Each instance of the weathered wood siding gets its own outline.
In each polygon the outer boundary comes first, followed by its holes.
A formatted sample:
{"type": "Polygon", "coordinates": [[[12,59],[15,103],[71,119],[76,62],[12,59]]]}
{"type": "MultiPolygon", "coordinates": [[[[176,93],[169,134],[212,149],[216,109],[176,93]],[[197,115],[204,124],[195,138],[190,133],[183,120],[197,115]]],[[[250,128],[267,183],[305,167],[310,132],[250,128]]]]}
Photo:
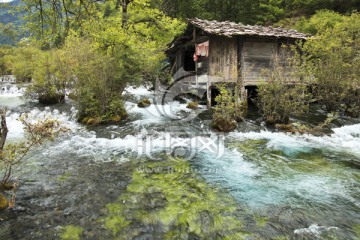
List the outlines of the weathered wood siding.
{"type": "Polygon", "coordinates": [[[248,39],[243,42],[242,47],[242,54],[241,65],[243,77],[245,81],[245,85],[256,85],[262,80],[267,80],[265,79],[261,79],[261,73],[262,69],[269,68],[277,48],[277,45],[275,41],[270,42],[266,41],[262,41],[250,40],[248,39]]]}
{"type": "Polygon", "coordinates": [[[210,38],[209,47],[209,75],[211,81],[225,81],[229,82],[232,81],[236,81],[238,76],[238,70],[237,65],[238,61],[237,54],[237,39],[235,38],[219,37],[215,36],[210,38]]]}
{"type": "Polygon", "coordinates": [[[176,71],[182,67],[183,67],[183,56],[184,52],[183,50],[179,50],[176,56],[175,63],[176,64],[175,67],[175,71],[176,71]]]}

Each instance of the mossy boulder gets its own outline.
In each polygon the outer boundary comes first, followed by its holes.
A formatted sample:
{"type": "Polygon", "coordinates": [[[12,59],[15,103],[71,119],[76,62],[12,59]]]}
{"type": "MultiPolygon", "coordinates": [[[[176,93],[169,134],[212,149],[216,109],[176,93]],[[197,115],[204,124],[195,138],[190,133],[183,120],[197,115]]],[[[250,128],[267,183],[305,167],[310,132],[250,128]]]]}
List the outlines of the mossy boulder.
{"type": "Polygon", "coordinates": [[[222,132],[230,132],[237,128],[237,122],[233,119],[216,119],[218,120],[214,120],[211,125],[215,129],[222,132]]]}
{"type": "Polygon", "coordinates": [[[96,125],[100,123],[101,122],[100,118],[94,117],[96,118],[88,118],[87,122],[85,123],[88,125],[96,125]]]}
{"type": "Polygon", "coordinates": [[[277,124],[276,123],[275,128],[281,131],[290,132],[295,132],[295,130],[292,124],[277,124]]]}
{"type": "Polygon", "coordinates": [[[116,114],[107,116],[106,115],[101,117],[93,116],[86,116],[82,115],[78,117],[78,122],[82,123],[83,124],[89,125],[108,124],[114,124],[119,122],[128,118],[128,115],[125,109],[120,109],[116,114]]]}
{"type": "Polygon", "coordinates": [[[112,117],[103,118],[100,123],[103,124],[113,124],[118,123],[123,120],[126,120],[128,118],[128,114],[125,112],[121,113],[118,114],[120,115],[110,116],[112,117]]]}
{"type": "Polygon", "coordinates": [[[137,105],[139,108],[145,108],[151,105],[151,103],[149,99],[144,99],[140,101],[137,105]]]}
{"type": "Polygon", "coordinates": [[[61,103],[65,101],[65,95],[61,93],[59,94],[51,95],[45,94],[39,95],[38,99],[40,103],[48,105],[59,103],[61,103]]]}
{"type": "Polygon", "coordinates": [[[360,112],[358,108],[356,107],[351,107],[353,108],[349,108],[345,110],[345,115],[353,118],[359,118],[360,116],[360,112]]]}
{"type": "Polygon", "coordinates": [[[4,209],[8,208],[9,204],[8,200],[2,195],[0,193],[0,210],[4,210],[4,209]]]}
{"type": "Polygon", "coordinates": [[[199,102],[193,101],[187,104],[187,108],[195,110],[198,109],[199,104],[197,103],[199,102]]]}

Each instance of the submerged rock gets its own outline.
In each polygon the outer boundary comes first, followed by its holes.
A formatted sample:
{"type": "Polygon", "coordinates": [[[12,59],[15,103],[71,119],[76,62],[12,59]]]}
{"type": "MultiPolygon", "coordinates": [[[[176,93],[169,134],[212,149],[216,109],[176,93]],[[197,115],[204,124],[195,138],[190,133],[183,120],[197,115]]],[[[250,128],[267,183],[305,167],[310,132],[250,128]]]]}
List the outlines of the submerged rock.
{"type": "Polygon", "coordinates": [[[54,95],[39,95],[38,99],[40,103],[48,105],[59,103],[63,103],[65,100],[65,95],[63,94],[58,94],[54,95]]]}

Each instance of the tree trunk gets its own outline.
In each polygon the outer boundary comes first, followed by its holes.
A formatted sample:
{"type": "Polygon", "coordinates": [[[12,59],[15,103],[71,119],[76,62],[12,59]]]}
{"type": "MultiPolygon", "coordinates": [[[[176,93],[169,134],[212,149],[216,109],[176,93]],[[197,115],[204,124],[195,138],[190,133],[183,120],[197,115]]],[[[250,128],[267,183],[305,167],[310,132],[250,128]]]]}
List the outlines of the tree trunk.
{"type": "Polygon", "coordinates": [[[1,128],[0,129],[0,151],[2,151],[4,147],[8,131],[7,125],[6,122],[6,109],[3,109],[0,113],[1,128]]]}
{"type": "Polygon", "coordinates": [[[127,0],[122,0],[122,28],[124,28],[126,24],[127,20],[127,0]]]}
{"type": "Polygon", "coordinates": [[[128,16],[127,15],[127,11],[128,5],[132,2],[134,1],[132,0],[121,0],[122,10],[122,28],[125,28],[127,21],[128,16]]]}

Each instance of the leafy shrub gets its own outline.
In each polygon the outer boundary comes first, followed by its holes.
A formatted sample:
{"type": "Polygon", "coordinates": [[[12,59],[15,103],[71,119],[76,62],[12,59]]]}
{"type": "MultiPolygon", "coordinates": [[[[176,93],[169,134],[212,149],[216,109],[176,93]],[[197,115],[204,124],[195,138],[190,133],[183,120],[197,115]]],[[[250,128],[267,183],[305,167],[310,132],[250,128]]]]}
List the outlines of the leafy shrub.
{"type": "Polygon", "coordinates": [[[290,56],[290,51],[284,49],[280,51],[280,53],[275,55],[273,63],[271,68],[262,70],[263,81],[258,88],[258,97],[255,101],[267,124],[285,123],[286,125],[289,121],[289,118],[294,114],[302,113],[308,109],[308,102],[309,96],[306,85],[301,80],[297,67],[298,67],[296,57],[290,56]]]}
{"type": "Polygon", "coordinates": [[[232,88],[223,84],[219,85],[219,89],[220,93],[215,99],[216,105],[214,109],[212,127],[220,131],[227,132],[231,131],[235,129],[237,125],[237,120],[242,120],[243,115],[245,114],[246,108],[246,102],[239,102],[239,100],[235,94],[235,88],[238,87],[237,85],[231,89],[232,88]]]}

